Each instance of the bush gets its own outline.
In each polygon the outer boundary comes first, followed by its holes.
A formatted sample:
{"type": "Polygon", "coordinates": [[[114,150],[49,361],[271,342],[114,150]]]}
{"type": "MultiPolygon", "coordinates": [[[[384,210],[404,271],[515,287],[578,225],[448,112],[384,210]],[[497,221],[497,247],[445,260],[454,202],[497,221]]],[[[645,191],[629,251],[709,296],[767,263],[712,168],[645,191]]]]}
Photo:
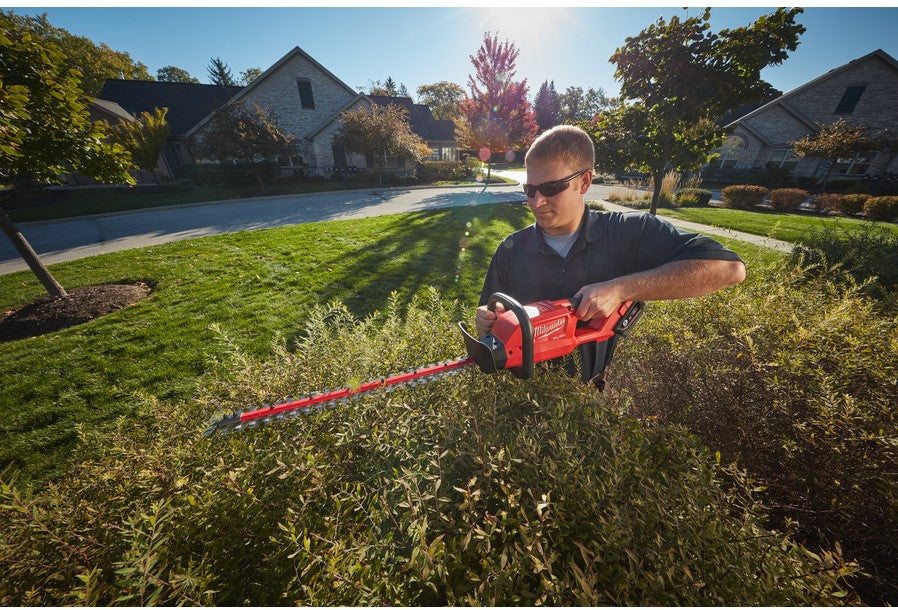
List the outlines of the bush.
{"type": "Polygon", "coordinates": [[[708,205],[712,195],[711,190],[695,188],[683,188],[677,194],[676,201],[680,206],[687,207],[704,207],[708,205]]]}
{"type": "Polygon", "coordinates": [[[868,217],[879,220],[889,221],[898,218],[898,196],[882,196],[878,197],[872,197],[866,200],[864,204],[864,210],[868,217]]]}
{"type": "Polygon", "coordinates": [[[423,183],[430,183],[440,181],[472,181],[471,170],[463,164],[458,162],[444,161],[427,161],[419,164],[417,171],[418,176],[423,183]]]}
{"type": "Polygon", "coordinates": [[[0,603],[7,605],[379,605],[814,605],[838,603],[846,593],[839,583],[852,570],[834,553],[811,554],[783,534],[765,530],[747,477],[704,450],[680,427],[628,418],[585,386],[542,366],[530,381],[470,371],[423,386],[365,398],[340,408],[225,437],[203,438],[203,423],[211,414],[269,402],[287,393],[353,383],[459,354],[459,338],[450,331],[459,312],[431,293],[404,311],[393,298],[385,313],[357,319],[342,305],[314,309],[292,353],[278,342],[274,356],[262,363],[232,348],[230,358],[217,362],[195,400],[169,406],[148,400],[141,420],[123,420],[111,434],[85,434],[83,462],[67,477],[35,494],[5,482],[0,489],[0,551],[6,576],[0,580],[0,603]]]}
{"type": "Polygon", "coordinates": [[[743,209],[750,210],[762,202],[769,190],[765,187],[754,185],[731,185],[721,190],[723,206],[727,208],[743,209]]]}
{"type": "MultiPolygon", "coordinates": [[[[215,186],[258,186],[258,179],[252,166],[247,163],[230,164],[226,163],[189,164],[185,169],[185,173],[195,184],[215,186]]],[[[262,176],[263,182],[267,185],[276,184],[280,179],[280,165],[276,162],[262,162],[255,165],[262,176]]]]}
{"type": "Polygon", "coordinates": [[[834,193],[819,193],[814,195],[812,200],[817,210],[824,212],[841,212],[840,199],[841,201],[841,195],[834,193]]]}
{"type": "Polygon", "coordinates": [[[703,298],[655,303],[618,352],[615,373],[608,383],[633,401],[633,415],[659,417],[665,422],[684,424],[727,461],[736,460],[765,491],[766,502],[773,508],[774,528],[797,522],[800,539],[809,546],[840,544],[846,556],[855,558],[872,578],[859,584],[865,603],[876,605],[898,601],[898,482],[893,469],[898,460],[898,396],[895,381],[898,371],[898,317],[883,312],[879,303],[864,296],[861,288],[836,267],[801,268],[784,261],[766,269],[749,265],[753,272],[741,286],[703,298]]]}
{"type": "Polygon", "coordinates": [[[843,194],[839,196],[839,209],[843,214],[850,215],[860,214],[864,209],[865,202],[870,198],[869,195],[863,194],[843,194]]]}
{"type": "Polygon", "coordinates": [[[768,195],[768,200],[775,210],[797,210],[800,204],[804,202],[808,197],[808,192],[804,190],[795,188],[783,188],[770,191],[768,195]]]}

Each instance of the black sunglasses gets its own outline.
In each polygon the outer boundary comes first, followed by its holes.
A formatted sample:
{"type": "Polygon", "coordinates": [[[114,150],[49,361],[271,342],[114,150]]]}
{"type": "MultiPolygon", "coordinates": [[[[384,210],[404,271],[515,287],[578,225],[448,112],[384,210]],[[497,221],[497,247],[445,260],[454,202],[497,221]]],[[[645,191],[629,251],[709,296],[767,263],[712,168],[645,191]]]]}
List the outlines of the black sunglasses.
{"type": "Polygon", "coordinates": [[[535,198],[537,191],[546,197],[551,197],[556,195],[567,189],[570,181],[590,170],[583,169],[567,177],[557,180],[545,182],[538,185],[523,184],[523,188],[528,198],[535,198]]]}

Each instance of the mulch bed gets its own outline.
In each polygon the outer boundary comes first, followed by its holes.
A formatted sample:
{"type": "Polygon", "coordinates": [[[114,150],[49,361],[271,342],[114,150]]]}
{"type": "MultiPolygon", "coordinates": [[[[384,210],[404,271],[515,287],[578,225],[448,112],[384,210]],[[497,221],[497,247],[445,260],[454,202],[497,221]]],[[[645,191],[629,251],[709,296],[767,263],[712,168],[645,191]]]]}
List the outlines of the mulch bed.
{"type": "Polygon", "coordinates": [[[17,310],[10,312],[0,320],[0,342],[38,336],[80,324],[113,312],[133,304],[145,298],[150,292],[149,286],[142,282],[137,284],[115,284],[79,287],[67,291],[69,296],[60,298],[48,296],[43,297],[17,310]]]}

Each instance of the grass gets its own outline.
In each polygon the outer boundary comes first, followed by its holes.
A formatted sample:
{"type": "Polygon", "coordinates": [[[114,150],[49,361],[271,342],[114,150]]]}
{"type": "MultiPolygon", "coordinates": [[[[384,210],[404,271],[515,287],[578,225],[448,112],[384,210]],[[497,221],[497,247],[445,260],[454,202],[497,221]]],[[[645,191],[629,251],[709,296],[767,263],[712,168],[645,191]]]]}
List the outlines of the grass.
{"type": "MultiPolygon", "coordinates": [[[[292,341],[310,306],[334,300],[343,301],[359,316],[383,307],[394,289],[406,298],[427,284],[437,287],[446,298],[457,298],[473,308],[479,296],[483,276],[494,249],[506,234],[533,221],[525,206],[499,204],[345,221],[328,222],[228,234],[103,255],[51,266],[54,274],[65,287],[142,280],[155,287],[150,297],[134,307],[64,331],[0,345],[0,467],[10,464],[37,478],[59,473],[77,436],[76,425],[103,426],[119,416],[134,417],[136,394],[148,393],[169,401],[189,396],[220,348],[210,325],[216,324],[243,349],[260,358],[270,353],[271,340],[279,334],[292,341]]],[[[29,271],[0,277],[0,312],[12,310],[43,294],[43,288],[29,271]]],[[[747,258],[762,262],[780,254],[741,242],[720,240],[747,258]]]]}
{"type": "Polygon", "coordinates": [[[710,208],[699,208],[658,209],[659,215],[760,235],[795,243],[800,243],[803,237],[813,230],[829,227],[836,229],[856,229],[872,223],[887,228],[898,235],[898,224],[843,217],[836,217],[807,214],[768,212],[710,208]]]}

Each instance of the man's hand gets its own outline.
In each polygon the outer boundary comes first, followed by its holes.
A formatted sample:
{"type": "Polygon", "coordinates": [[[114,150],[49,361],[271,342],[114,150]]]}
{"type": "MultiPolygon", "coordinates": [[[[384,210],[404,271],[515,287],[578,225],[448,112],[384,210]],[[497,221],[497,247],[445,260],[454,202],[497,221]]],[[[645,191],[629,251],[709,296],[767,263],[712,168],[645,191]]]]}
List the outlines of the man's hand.
{"type": "Polygon", "coordinates": [[[490,311],[486,305],[477,308],[475,316],[475,327],[479,337],[481,337],[489,333],[498,316],[506,310],[501,303],[497,303],[495,312],[490,311]]]}
{"type": "Polygon", "coordinates": [[[597,317],[602,318],[610,316],[620,305],[625,299],[621,290],[621,284],[615,280],[586,285],[575,294],[582,299],[576,313],[577,319],[587,321],[597,317]]]}

